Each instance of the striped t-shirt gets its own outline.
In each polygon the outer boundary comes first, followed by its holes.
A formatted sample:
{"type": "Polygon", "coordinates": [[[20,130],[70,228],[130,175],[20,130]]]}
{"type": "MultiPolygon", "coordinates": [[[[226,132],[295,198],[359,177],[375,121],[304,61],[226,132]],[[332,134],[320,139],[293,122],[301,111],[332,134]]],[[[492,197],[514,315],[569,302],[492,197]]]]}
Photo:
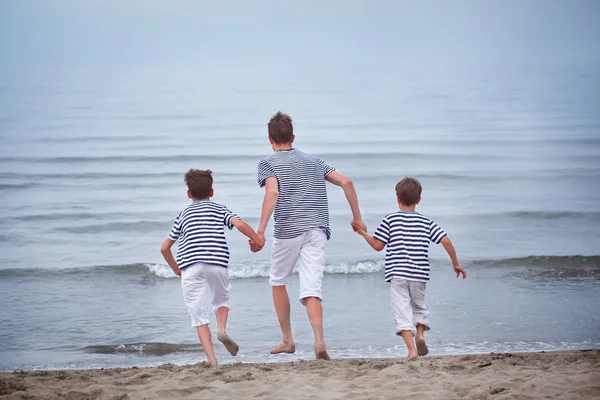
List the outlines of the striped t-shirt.
{"type": "Polygon", "coordinates": [[[430,241],[438,244],[446,235],[445,231],[427,217],[417,212],[399,211],[386,216],[374,234],[374,238],[386,244],[385,275],[386,283],[395,278],[425,282],[429,280],[430,267],[428,257],[429,245],[430,241]]]}
{"type": "Polygon", "coordinates": [[[176,218],[172,229],[168,237],[174,241],[179,240],[176,260],[180,270],[199,262],[216,265],[227,268],[230,254],[225,236],[224,226],[233,229],[232,218],[240,218],[224,206],[209,200],[198,200],[193,202],[182,211],[176,218]]]}
{"type": "Polygon", "coordinates": [[[279,194],[274,212],[274,237],[278,239],[289,239],[294,238],[312,229],[320,228],[325,231],[328,239],[331,235],[329,224],[329,215],[325,177],[336,169],[327,165],[319,158],[294,149],[278,151],[260,162],[258,168],[258,182],[260,187],[264,187],[266,179],[270,177],[277,177],[279,194]]]}

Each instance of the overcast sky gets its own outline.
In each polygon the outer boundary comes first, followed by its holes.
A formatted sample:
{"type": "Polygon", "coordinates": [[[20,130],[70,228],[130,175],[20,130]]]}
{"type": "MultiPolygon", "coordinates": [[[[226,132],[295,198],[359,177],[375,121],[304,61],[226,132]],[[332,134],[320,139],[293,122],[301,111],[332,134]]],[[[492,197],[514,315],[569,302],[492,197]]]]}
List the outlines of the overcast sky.
{"type": "Polygon", "coordinates": [[[283,1],[202,1],[104,0],[44,1],[0,0],[0,56],[4,65],[57,64],[186,64],[253,63],[267,65],[304,62],[336,61],[340,64],[366,62],[420,63],[424,62],[447,63],[501,62],[510,63],[600,63],[600,0],[470,0],[358,1],[348,0],[295,1],[285,5],[283,1]]]}

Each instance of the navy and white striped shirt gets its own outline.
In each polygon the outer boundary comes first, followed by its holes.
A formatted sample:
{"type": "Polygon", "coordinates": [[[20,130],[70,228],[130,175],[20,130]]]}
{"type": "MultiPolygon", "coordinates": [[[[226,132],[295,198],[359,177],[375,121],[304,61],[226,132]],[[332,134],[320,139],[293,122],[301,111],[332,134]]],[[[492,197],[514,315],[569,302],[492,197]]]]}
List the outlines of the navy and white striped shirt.
{"type": "Polygon", "coordinates": [[[182,211],[176,218],[172,229],[168,237],[174,241],[179,240],[176,260],[180,270],[199,262],[216,265],[227,268],[230,254],[225,236],[224,227],[233,228],[232,220],[239,217],[224,206],[209,200],[198,200],[193,202],[182,211]]]}
{"type": "Polygon", "coordinates": [[[428,254],[430,242],[439,243],[446,235],[445,231],[427,217],[417,212],[398,211],[385,217],[373,236],[376,239],[386,244],[385,279],[387,283],[395,278],[416,281],[428,282],[430,269],[428,254]]]}
{"type": "Polygon", "coordinates": [[[329,215],[325,177],[336,169],[327,165],[319,158],[294,149],[278,151],[260,162],[258,168],[258,182],[260,187],[264,187],[266,179],[270,177],[277,177],[279,194],[274,212],[274,237],[278,239],[289,239],[294,238],[310,230],[317,228],[324,229],[329,240],[331,235],[329,224],[329,215]]]}

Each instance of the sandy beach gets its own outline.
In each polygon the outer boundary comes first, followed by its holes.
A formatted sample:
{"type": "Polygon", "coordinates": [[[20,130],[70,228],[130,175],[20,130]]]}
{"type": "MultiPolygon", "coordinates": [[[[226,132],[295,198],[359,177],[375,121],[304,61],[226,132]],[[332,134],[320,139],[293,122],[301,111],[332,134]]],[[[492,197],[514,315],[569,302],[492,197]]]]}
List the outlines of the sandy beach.
{"type": "Polygon", "coordinates": [[[326,361],[302,361],[286,363],[236,364],[223,365],[215,370],[202,363],[184,366],[168,364],[159,367],[91,370],[17,372],[0,375],[0,399],[160,399],[177,398],[196,399],[261,397],[294,399],[309,398],[325,399],[338,398],[376,399],[408,398],[431,399],[538,399],[591,399],[600,397],[600,350],[543,353],[514,353],[456,356],[424,357],[415,362],[406,362],[400,359],[351,359],[326,361]]]}

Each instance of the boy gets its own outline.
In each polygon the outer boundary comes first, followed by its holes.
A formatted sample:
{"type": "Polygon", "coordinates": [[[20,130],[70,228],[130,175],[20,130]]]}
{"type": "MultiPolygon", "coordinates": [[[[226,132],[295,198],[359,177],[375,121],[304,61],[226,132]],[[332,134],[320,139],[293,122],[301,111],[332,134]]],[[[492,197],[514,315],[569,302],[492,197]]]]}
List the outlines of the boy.
{"type": "MultiPolygon", "coordinates": [[[[321,291],[326,243],[330,236],[326,181],[342,187],[353,214],[353,225],[366,227],[362,221],[357,196],[352,182],[344,176],[318,158],[293,148],[294,138],[292,120],[288,115],[278,112],[271,119],[268,124],[269,141],[275,153],[260,162],[258,168],[258,182],[260,187],[266,187],[260,222],[257,232],[262,241],[270,218],[273,213],[275,222],[271,261],[270,281],[274,303],[283,338],[282,342],[270,351],[271,354],[296,352],[292,334],[290,318],[290,304],[286,286],[295,265],[297,264],[300,278],[300,301],[306,308],[314,334],[314,350],[317,359],[330,360],[323,335],[321,296],[321,291]]],[[[250,240],[251,251],[259,251],[258,244],[250,240]]]]}
{"type": "Polygon", "coordinates": [[[365,228],[356,224],[352,225],[356,232],[365,238],[369,245],[378,252],[387,246],[385,268],[385,281],[391,283],[392,312],[396,323],[396,334],[402,336],[408,349],[407,361],[414,360],[429,353],[423,333],[431,328],[427,317],[429,313],[425,303],[425,291],[430,269],[428,258],[429,243],[442,244],[450,257],[457,277],[461,274],[466,278],[466,271],[459,263],[452,243],[443,230],[430,219],[414,210],[421,199],[422,186],[417,179],[406,177],[396,185],[397,200],[400,210],[385,217],[373,236],[368,235],[365,228]],[[416,350],[414,341],[416,333],[416,350]]]}
{"type": "Polygon", "coordinates": [[[190,169],[185,176],[185,181],[188,187],[187,195],[193,202],[179,213],[168,237],[161,246],[162,255],[175,274],[181,277],[184,299],[192,320],[192,327],[196,327],[199,338],[209,363],[214,366],[218,364],[213,349],[210,331],[208,325],[210,321],[209,310],[211,306],[216,314],[218,329],[218,339],[234,357],[240,348],[225,332],[229,309],[229,292],[230,288],[228,273],[229,252],[225,236],[224,225],[231,229],[235,226],[241,232],[256,243],[257,248],[264,246],[264,240],[257,236],[254,230],[224,206],[210,201],[214,194],[212,172],[200,170],[190,169]],[[179,239],[176,262],[171,252],[171,247],[179,239]]]}

